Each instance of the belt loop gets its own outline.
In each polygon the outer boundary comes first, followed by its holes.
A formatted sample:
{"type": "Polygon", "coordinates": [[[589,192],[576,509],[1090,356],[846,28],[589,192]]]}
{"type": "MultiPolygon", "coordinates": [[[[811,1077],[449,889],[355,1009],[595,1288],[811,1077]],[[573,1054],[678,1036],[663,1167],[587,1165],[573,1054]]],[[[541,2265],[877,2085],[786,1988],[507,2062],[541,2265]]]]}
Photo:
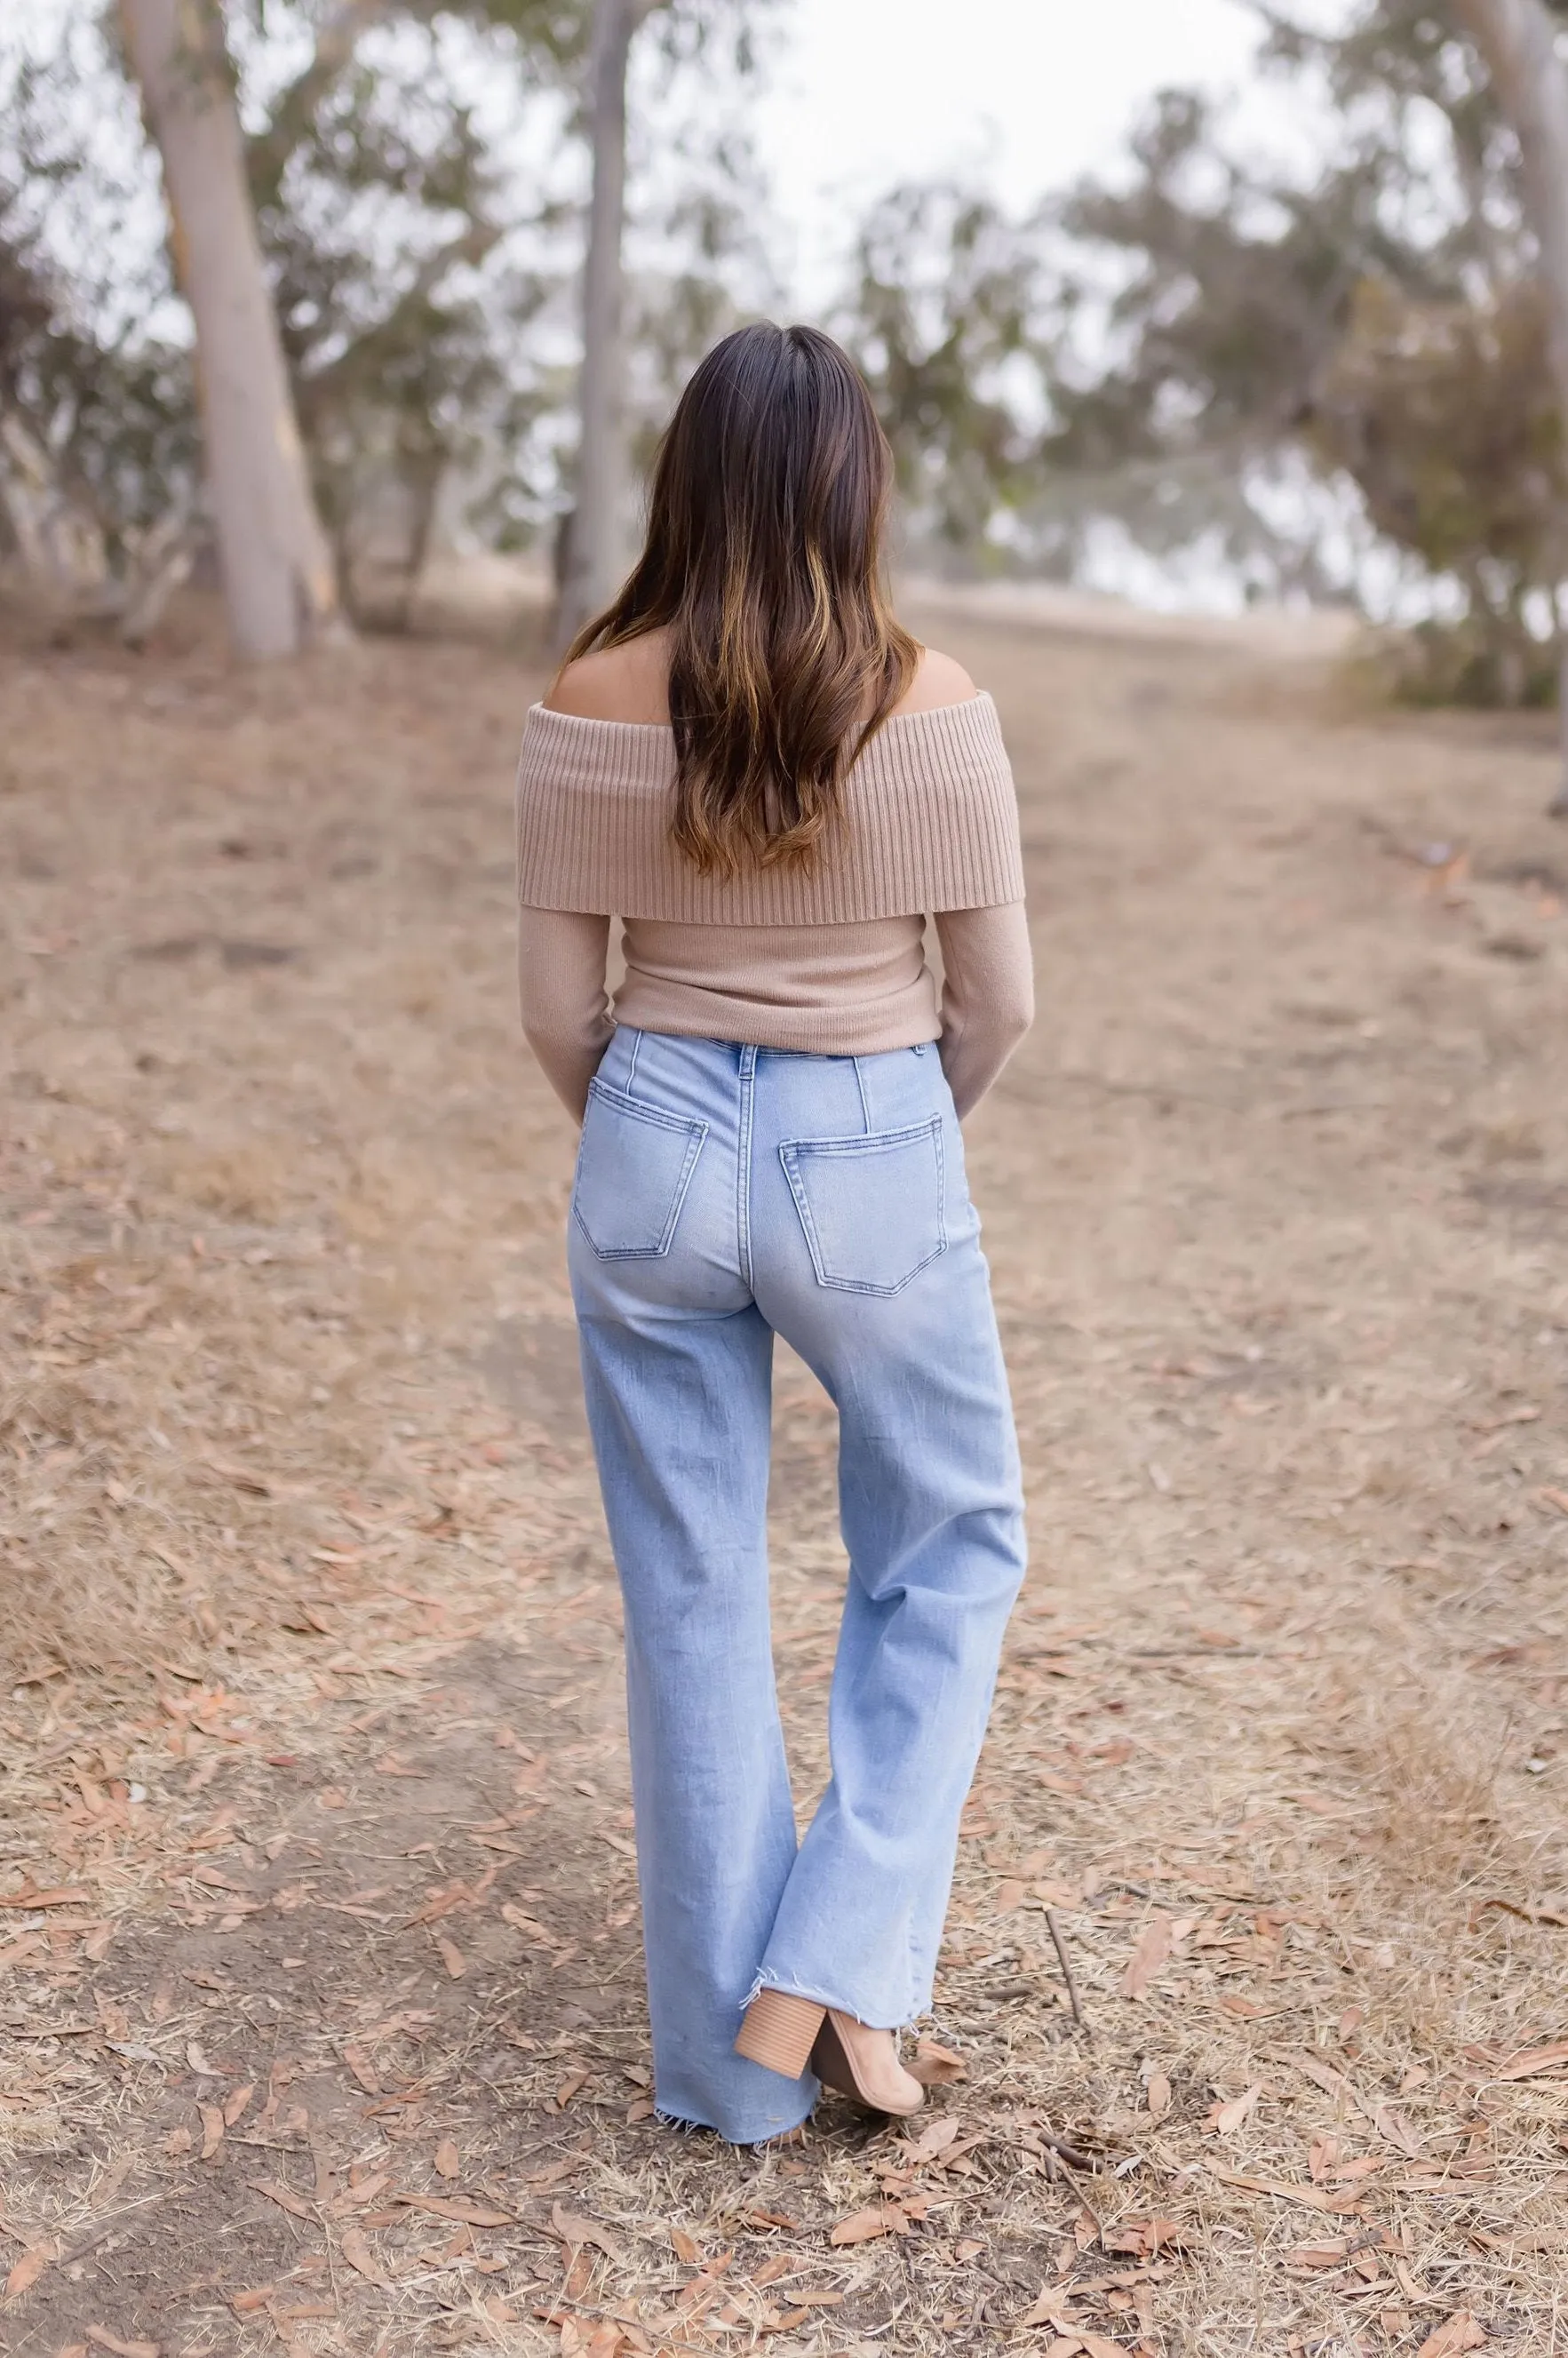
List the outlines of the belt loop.
{"type": "Polygon", "coordinates": [[[631,1033],[631,1056],[624,1084],[627,1092],[631,1091],[635,1080],[638,1060],[643,1034],[641,1029],[633,1028],[631,1033]]]}

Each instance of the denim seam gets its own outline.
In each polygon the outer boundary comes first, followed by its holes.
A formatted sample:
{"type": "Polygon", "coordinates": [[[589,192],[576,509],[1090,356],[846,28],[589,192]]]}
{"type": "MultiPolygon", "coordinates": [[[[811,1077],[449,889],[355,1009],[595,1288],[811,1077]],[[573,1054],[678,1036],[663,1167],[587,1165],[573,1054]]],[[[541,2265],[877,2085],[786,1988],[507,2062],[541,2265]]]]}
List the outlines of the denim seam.
{"type": "Polygon", "coordinates": [[[872,1130],[872,1120],[861,1058],[857,1055],[852,1058],[861,1105],[865,1131],[868,1136],[872,1130]]]}
{"type": "Polygon", "coordinates": [[[624,1086],[627,1093],[631,1091],[636,1076],[637,1067],[643,1034],[641,1029],[633,1028],[632,1034],[632,1043],[629,1065],[624,1086]]]}
{"type": "Polygon", "coordinates": [[[737,1238],[740,1270],[749,1290],[753,1288],[750,1209],[752,1152],[757,1051],[754,1046],[741,1045],[739,1068],[740,1101],[737,1143],[737,1238]]]}

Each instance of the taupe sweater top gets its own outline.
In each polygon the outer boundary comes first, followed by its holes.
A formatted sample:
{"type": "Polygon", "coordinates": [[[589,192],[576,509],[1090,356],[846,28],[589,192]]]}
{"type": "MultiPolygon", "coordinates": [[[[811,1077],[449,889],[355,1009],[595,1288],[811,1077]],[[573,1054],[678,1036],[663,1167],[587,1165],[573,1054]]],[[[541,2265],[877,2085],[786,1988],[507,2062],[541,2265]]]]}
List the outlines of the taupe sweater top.
{"type": "Polygon", "coordinates": [[[827,1055],[871,1054],[936,1040],[961,1116],[980,1098],[1033,1017],[1033,990],[1016,801],[994,703],[984,694],[960,704],[891,717],[846,774],[841,827],[809,872],[752,868],[730,879],[701,876],[669,838],[676,757],[668,726],[588,719],[534,706],[527,716],[516,783],[520,994],[524,1031],[559,1097],[580,1120],[589,1084],[615,1023],[827,1055]],[[622,920],[626,974],[611,1001],[605,990],[611,918],[622,920]],[[935,917],[945,972],[941,992],[924,956],[925,916],[935,917]]]}

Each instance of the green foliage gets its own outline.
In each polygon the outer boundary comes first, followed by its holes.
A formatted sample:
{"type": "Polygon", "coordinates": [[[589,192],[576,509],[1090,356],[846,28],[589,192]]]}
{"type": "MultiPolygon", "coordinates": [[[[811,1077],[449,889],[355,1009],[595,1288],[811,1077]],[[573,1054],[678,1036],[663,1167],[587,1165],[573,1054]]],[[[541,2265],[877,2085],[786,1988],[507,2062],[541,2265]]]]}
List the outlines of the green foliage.
{"type": "Polygon", "coordinates": [[[985,196],[950,184],[897,187],[875,206],[857,237],[851,286],[834,323],[866,373],[896,460],[913,543],[948,559],[960,551],[971,558],[997,541],[1000,517],[1024,503],[1037,485],[1040,435],[1044,422],[1045,287],[1041,243],[1031,224],[1016,225],[985,196]]]}
{"type": "Polygon", "coordinates": [[[1411,691],[1517,702],[1541,692],[1543,625],[1564,559],[1560,438],[1517,187],[1518,157],[1476,58],[1445,10],[1419,0],[1365,0],[1331,33],[1264,4],[1262,63],[1322,111],[1322,162],[1300,176],[1238,160],[1214,106],[1196,92],[1164,92],[1131,140],[1128,172],[1071,189],[1054,213],[1067,246],[1046,456],[1054,473],[1039,514],[1056,525],[1069,565],[1096,524],[1113,518],[1140,544],[1163,554],[1202,543],[1258,588],[1350,591],[1357,577],[1334,553],[1341,519],[1309,487],[1353,484],[1366,526],[1401,556],[1405,583],[1424,577],[1440,613],[1411,643],[1400,676],[1411,691]],[[1295,470],[1293,501],[1267,496],[1295,470]]]}
{"type": "Polygon", "coordinates": [[[1321,383],[1311,429],[1325,458],[1355,477],[1375,526],[1437,577],[1450,577],[1463,587],[1465,610],[1461,622],[1446,630],[1433,624],[1414,642],[1404,677],[1405,691],[1419,699],[1515,704],[1540,699],[1553,667],[1530,609],[1547,611],[1564,568],[1564,480],[1561,429],[1547,359],[1542,307],[1532,283],[1519,281],[1486,301],[1416,304],[1378,280],[1360,287],[1346,333],[1321,383]]]}
{"type": "MultiPolygon", "coordinates": [[[[518,546],[548,529],[567,499],[571,462],[579,189],[575,94],[590,12],[586,0],[231,0],[226,15],[260,234],[315,482],[352,602],[357,585],[388,620],[387,586],[406,588],[438,517],[498,546],[518,546]]],[[[40,0],[59,12],[62,34],[28,43],[0,23],[0,406],[18,413],[77,491],[90,486],[116,546],[168,508],[200,498],[192,374],[164,247],[157,178],[112,30],[112,11],[81,16],[70,0],[40,0]],[[43,189],[60,234],[40,242],[43,189]]],[[[732,89],[715,109],[715,83],[751,72],[772,0],[676,0],[647,27],[645,83],[658,101],[681,92],[693,119],[679,126],[680,172],[657,157],[662,210],[635,228],[645,259],[628,287],[640,416],[661,416],[702,348],[741,309],[741,279],[760,279],[759,201],[732,89]]]]}
{"type": "Polygon", "coordinates": [[[373,554],[395,574],[412,575],[427,544],[440,486],[453,466],[471,462],[503,415],[513,426],[535,380],[506,362],[553,283],[544,271],[521,267],[509,243],[524,221],[467,94],[487,76],[519,70],[514,35],[402,22],[369,33],[328,72],[319,52],[273,103],[249,147],[257,220],[323,516],[338,545],[346,595],[355,596],[359,558],[373,554]]]}
{"type": "Polygon", "coordinates": [[[98,233],[97,213],[107,207],[124,219],[138,200],[137,173],[114,135],[130,125],[106,105],[95,116],[96,153],[85,155],[74,95],[80,79],[105,70],[93,27],[72,23],[56,45],[28,46],[12,27],[0,49],[0,117],[6,130],[0,154],[0,424],[10,461],[0,494],[0,542],[14,536],[24,514],[55,544],[72,546],[105,590],[125,577],[135,551],[154,526],[195,504],[199,473],[189,354],[167,330],[159,311],[167,283],[161,269],[125,268],[98,233]]]}

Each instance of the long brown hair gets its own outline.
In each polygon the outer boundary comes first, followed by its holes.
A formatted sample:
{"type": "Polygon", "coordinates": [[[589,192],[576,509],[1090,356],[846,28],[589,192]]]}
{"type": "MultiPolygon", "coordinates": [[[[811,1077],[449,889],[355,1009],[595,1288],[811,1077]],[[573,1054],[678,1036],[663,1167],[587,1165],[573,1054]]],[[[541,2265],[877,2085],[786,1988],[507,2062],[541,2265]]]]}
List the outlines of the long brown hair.
{"type": "Polygon", "coordinates": [[[732,874],[746,864],[808,867],[839,816],[843,775],[911,683],[919,647],[893,619],[881,570],[881,537],[892,481],[892,460],[863,381],[842,348],[819,330],[760,322],[731,332],[708,353],[685,388],[657,451],[644,551],[615,601],[573,641],[567,660],[667,627],[672,634],[668,697],[678,765],[672,836],[701,872],[732,874]]]}

